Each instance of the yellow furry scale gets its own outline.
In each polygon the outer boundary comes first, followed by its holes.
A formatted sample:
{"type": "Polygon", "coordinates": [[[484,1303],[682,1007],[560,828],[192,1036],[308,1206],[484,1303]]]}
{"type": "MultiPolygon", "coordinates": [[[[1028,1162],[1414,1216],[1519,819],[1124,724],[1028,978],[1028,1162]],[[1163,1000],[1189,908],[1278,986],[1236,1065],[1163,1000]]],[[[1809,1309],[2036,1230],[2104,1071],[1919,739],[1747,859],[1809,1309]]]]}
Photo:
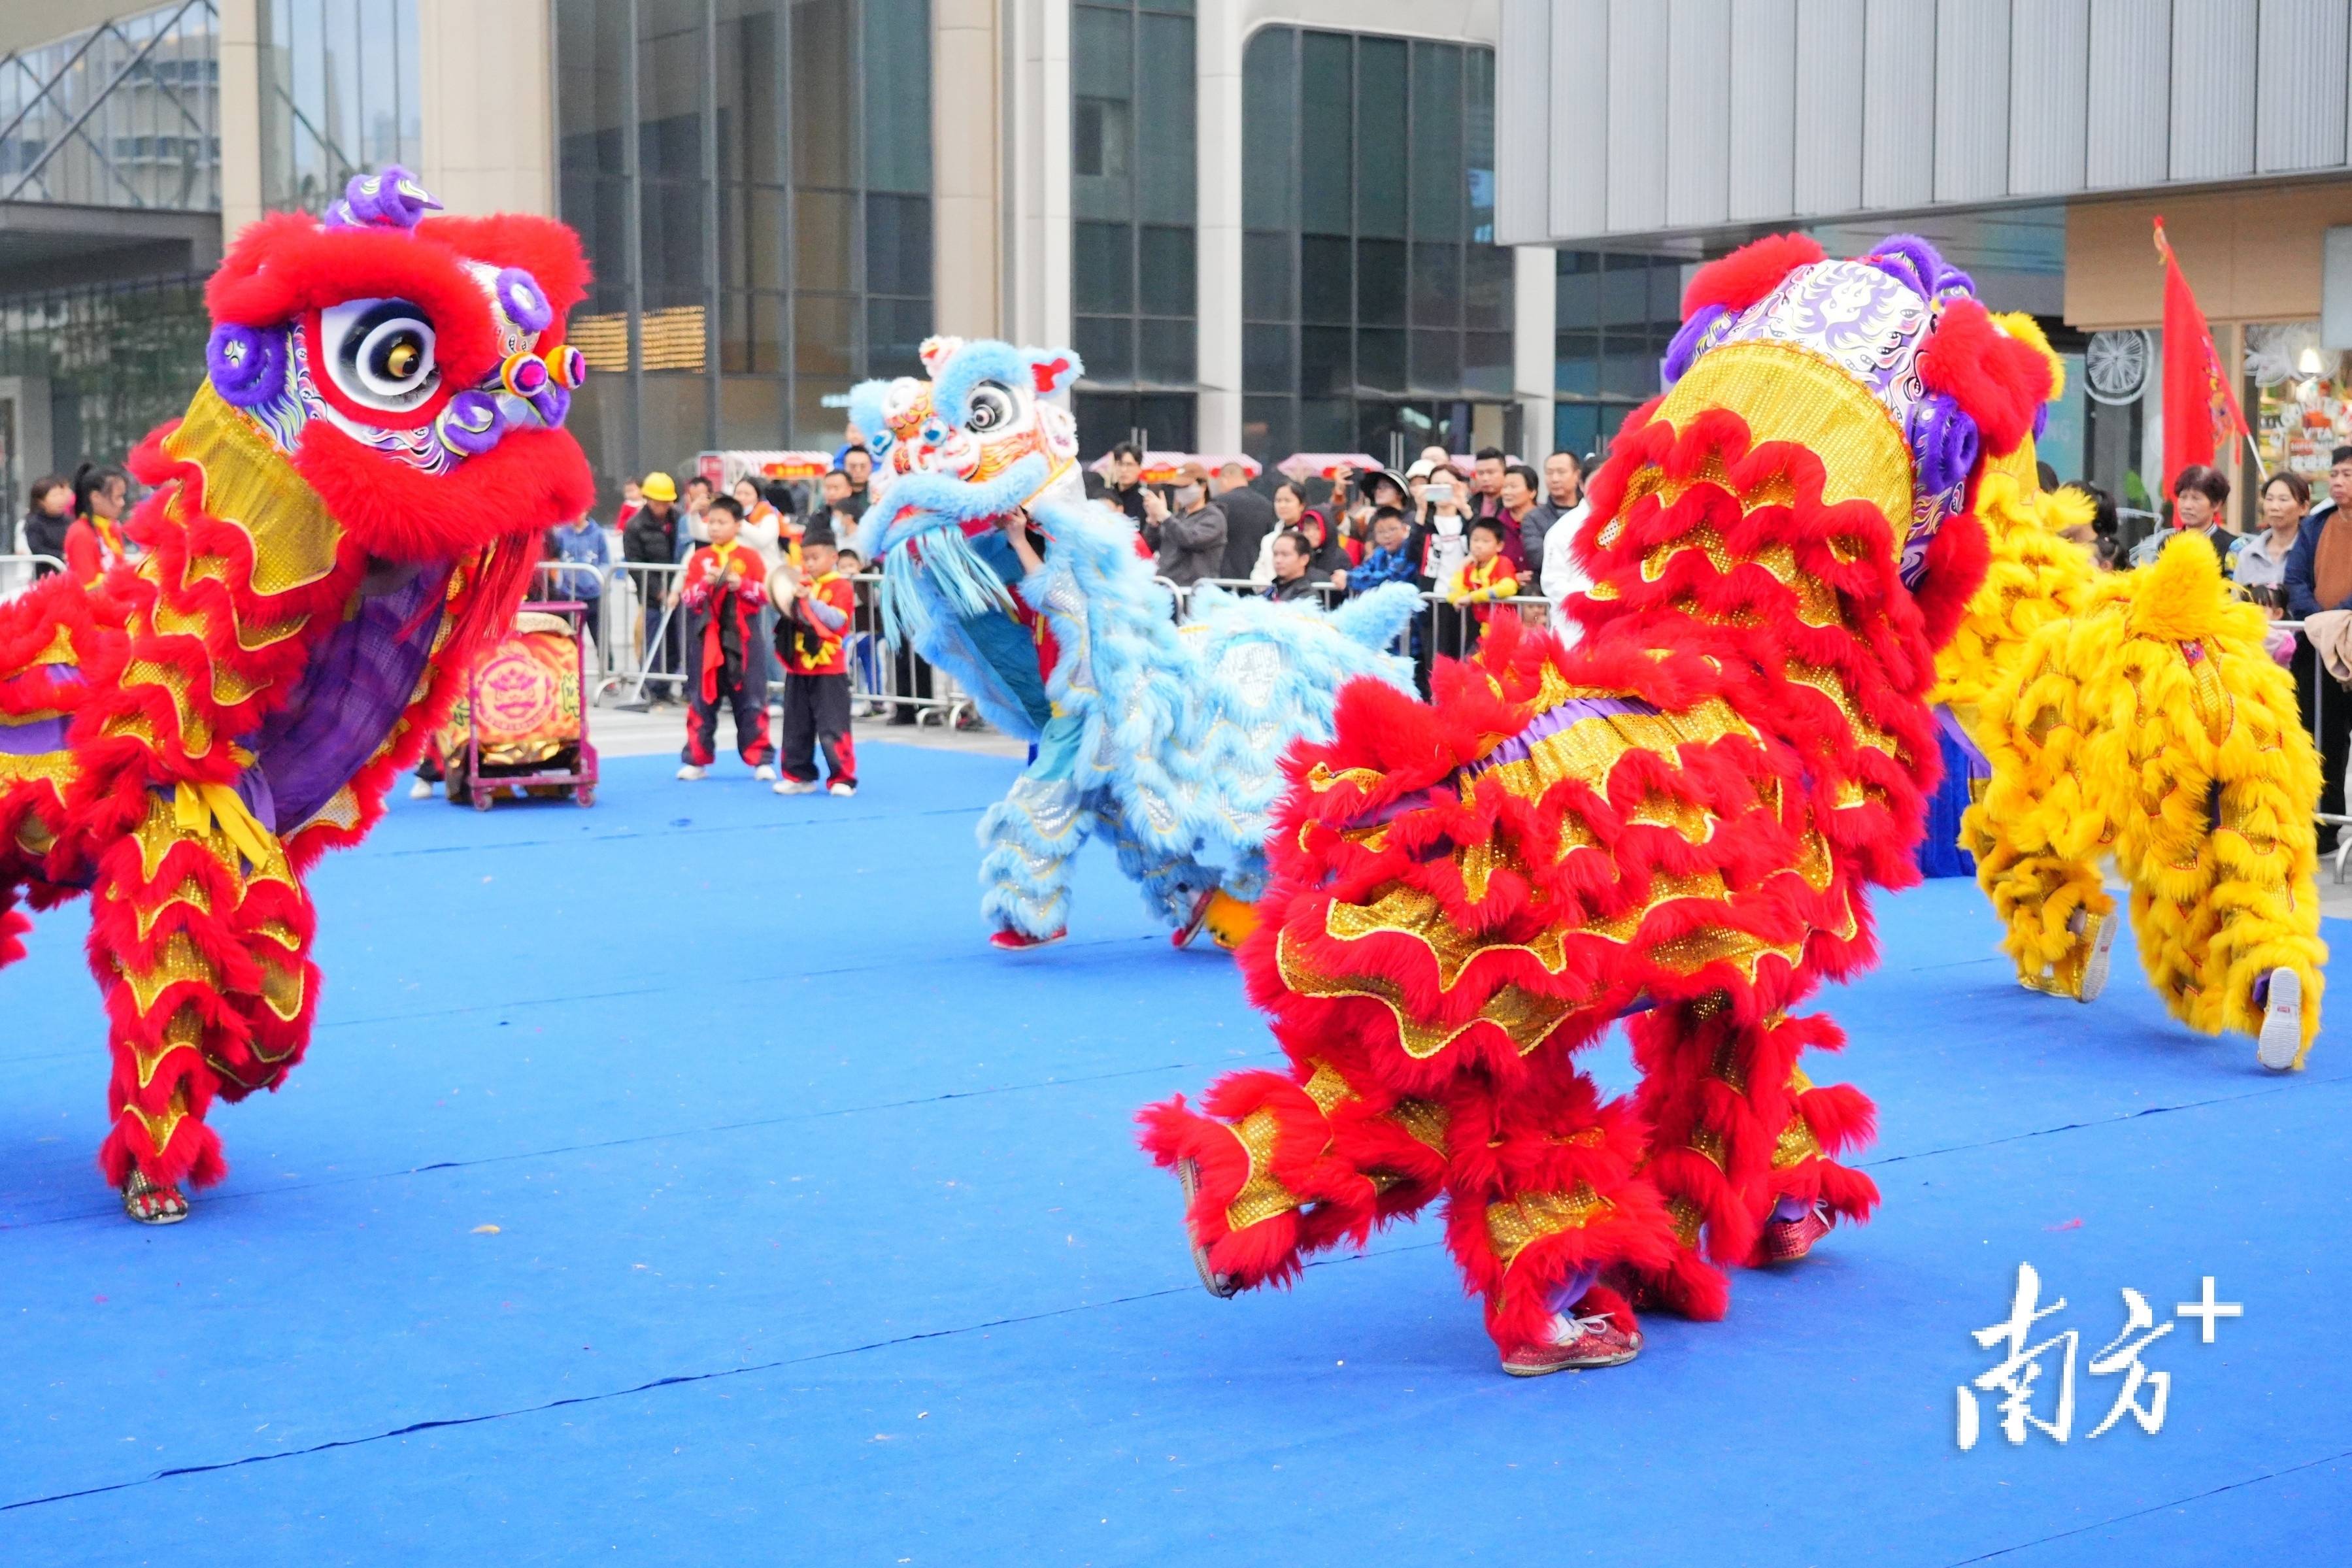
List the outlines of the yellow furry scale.
{"type": "MultiPolygon", "coordinates": [[[[2294,681],[2266,653],[2268,623],[2259,610],[2232,597],[2210,548],[2186,540],[2139,571],[2103,576],[2059,529],[2090,519],[2084,497],[2038,492],[2031,445],[1988,467],[1977,497],[1991,559],[1986,580],[1939,662],[1936,699],[1949,704],[1990,761],[1993,777],[1963,819],[1962,839],[2007,930],[2003,944],[2028,986],[2077,994],[2091,938],[2069,925],[2078,909],[2101,918],[2114,910],[2097,867],[2109,852],[2132,887],[2132,922],[2150,980],[2175,1016],[2202,1031],[2260,1030],[2256,981],[2280,967],[2297,972],[2303,986],[2301,1066],[2318,1025],[2325,946],[2318,936],[2315,810],[2319,790],[2319,762],[2299,722],[2294,681]]],[[[2011,334],[2041,341],[2029,319],[2002,318],[2011,334]]]]}

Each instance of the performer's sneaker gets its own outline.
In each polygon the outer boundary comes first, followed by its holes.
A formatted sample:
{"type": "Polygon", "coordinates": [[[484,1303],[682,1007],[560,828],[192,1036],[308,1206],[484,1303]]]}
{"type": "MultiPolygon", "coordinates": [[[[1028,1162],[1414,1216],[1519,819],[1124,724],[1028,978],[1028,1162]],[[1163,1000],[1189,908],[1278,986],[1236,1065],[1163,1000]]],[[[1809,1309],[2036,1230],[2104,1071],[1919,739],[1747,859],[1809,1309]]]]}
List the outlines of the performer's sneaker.
{"type": "Polygon", "coordinates": [[[827,792],[834,797],[846,799],[855,797],[857,786],[853,782],[842,780],[835,780],[827,785],[827,792]]]}
{"type": "Polygon", "coordinates": [[[755,768],[754,778],[756,781],[772,782],[777,779],[776,770],[772,765],[762,764],[755,768]]]}
{"type": "Polygon", "coordinates": [[[1034,936],[1010,928],[1001,929],[992,934],[989,939],[992,946],[1005,951],[1023,951],[1052,945],[1063,940],[1066,935],[1066,926],[1059,927],[1043,936],[1034,936]]]}
{"type": "Polygon", "coordinates": [[[707,770],[704,767],[689,763],[683,766],[677,771],[676,778],[683,781],[698,781],[707,778],[707,770]]]}
{"type": "Polygon", "coordinates": [[[1815,1243],[1832,1229],[1834,1223],[1825,1204],[1816,1201],[1806,1214],[1796,1218],[1769,1220],[1762,1228],[1758,1245],[1760,1260],[1766,1263],[1781,1263],[1798,1260],[1808,1255],[1815,1243]]]}
{"type": "Polygon", "coordinates": [[[818,787],[815,781],[786,778],[774,782],[773,792],[779,795],[801,795],[815,792],[818,787]]]}
{"type": "MultiPolygon", "coordinates": [[[[1240,1286],[1228,1276],[1217,1272],[1212,1268],[1207,1247],[1195,1240],[1192,1246],[1192,1254],[1200,1280],[1211,1294],[1221,1299],[1229,1299],[1238,1293],[1240,1286]]],[[[1190,1236],[1190,1212],[1199,1190],[1198,1163],[1189,1157],[1178,1161],[1176,1171],[1185,1201],[1185,1223],[1190,1236]]]]}
{"type": "Polygon", "coordinates": [[[1217,889],[1213,887],[1197,895],[1185,923],[1172,932],[1171,936],[1171,946],[1180,950],[1187,948],[1203,928],[1217,895],[1217,889]]]}
{"type": "Polygon", "coordinates": [[[2080,938],[2087,935],[2091,946],[2074,996],[2079,1002],[2091,1003],[2103,990],[2110,971],[2114,944],[2122,923],[2119,910],[2111,910],[2104,915],[2092,915],[2089,911],[2078,908],[2069,921],[2069,932],[2080,938]]]}
{"type": "Polygon", "coordinates": [[[1622,1365],[1636,1357],[1643,1343],[1640,1331],[1617,1327],[1617,1312],[1604,1310],[1587,1315],[1579,1312],[1552,1315],[1547,1342],[1517,1349],[1502,1357],[1502,1370],[1515,1377],[1534,1377],[1565,1370],[1583,1370],[1622,1365]]]}
{"type": "Polygon", "coordinates": [[[435,792],[435,786],[431,781],[419,778],[413,782],[408,793],[411,800],[422,800],[430,799],[435,792]]]}
{"type": "Polygon", "coordinates": [[[2258,1059],[2262,1066],[2275,1072],[2293,1070],[2303,1044],[2301,981],[2298,974],[2291,968],[2278,967],[2269,973],[2263,1023],[2258,1037],[2258,1059]]]}
{"type": "Polygon", "coordinates": [[[166,1225],[181,1222],[188,1217],[190,1207],[185,1196],[176,1186],[156,1184],[135,1167],[121,1191],[126,1215],[134,1221],[149,1225],[166,1225]]]}

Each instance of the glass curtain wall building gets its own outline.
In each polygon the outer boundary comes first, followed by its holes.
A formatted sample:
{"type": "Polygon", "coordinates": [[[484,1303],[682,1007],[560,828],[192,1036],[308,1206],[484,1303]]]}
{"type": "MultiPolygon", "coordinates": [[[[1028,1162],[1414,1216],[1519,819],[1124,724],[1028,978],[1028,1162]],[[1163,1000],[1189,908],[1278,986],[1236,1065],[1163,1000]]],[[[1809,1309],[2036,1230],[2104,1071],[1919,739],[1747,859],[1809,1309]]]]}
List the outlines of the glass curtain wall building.
{"type": "Polygon", "coordinates": [[[1553,448],[1588,458],[1604,454],[1628,413],[1660,391],[1660,362],[1680,324],[1679,305],[1686,261],[1672,256],[1561,251],[1557,257],[1556,372],[1553,448]]]}
{"type": "Polygon", "coordinates": [[[1274,26],[1251,37],[1244,59],[1244,428],[1246,449],[1268,465],[1294,452],[1363,452],[1393,463],[1434,442],[1458,453],[1488,444],[1516,446],[1518,417],[1512,397],[1513,259],[1493,243],[1494,52],[1479,47],[1274,26]]]}
{"type": "Polygon", "coordinates": [[[262,191],[266,207],[318,212],[338,196],[352,174],[397,163],[415,170],[422,160],[421,99],[416,0],[263,0],[257,5],[262,90],[262,191]]]}
{"type": "Polygon", "coordinates": [[[559,214],[583,235],[596,276],[593,294],[573,318],[572,336],[593,369],[572,420],[605,488],[657,466],[683,472],[704,449],[825,448],[840,443],[846,391],[858,379],[913,372],[932,319],[929,0],[555,0],[559,214]]]}
{"type": "Polygon", "coordinates": [[[1083,452],[1095,453],[1130,437],[1160,449],[1192,451],[1197,438],[1197,234],[1195,32],[1193,0],[1082,0],[1071,7],[1073,295],[1074,342],[1086,369],[1074,401],[1083,452]]]}

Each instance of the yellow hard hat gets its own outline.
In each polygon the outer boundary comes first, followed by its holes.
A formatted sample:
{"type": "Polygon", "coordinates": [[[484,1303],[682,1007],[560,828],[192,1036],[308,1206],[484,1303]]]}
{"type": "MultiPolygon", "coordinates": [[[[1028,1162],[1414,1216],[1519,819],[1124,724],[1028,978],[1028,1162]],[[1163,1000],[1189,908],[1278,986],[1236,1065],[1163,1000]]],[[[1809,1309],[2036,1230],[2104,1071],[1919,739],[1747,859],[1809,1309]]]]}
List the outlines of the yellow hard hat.
{"type": "Polygon", "coordinates": [[[655,472],[646,476],[641,486],[641,491],[647,499],[666,503],[675,502],[677,497],[677,486],[670,475],[665,472],[655,472]]]}

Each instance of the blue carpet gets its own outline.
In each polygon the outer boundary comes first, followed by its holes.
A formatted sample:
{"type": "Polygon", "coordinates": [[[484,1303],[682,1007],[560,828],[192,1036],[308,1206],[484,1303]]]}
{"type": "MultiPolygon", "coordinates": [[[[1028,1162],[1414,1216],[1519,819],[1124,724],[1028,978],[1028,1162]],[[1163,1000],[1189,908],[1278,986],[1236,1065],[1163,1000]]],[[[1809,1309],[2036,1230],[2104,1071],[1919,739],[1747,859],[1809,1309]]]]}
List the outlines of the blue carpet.
{"type": "MultiPolygon", "coordinates": [[[[314,875],[328,983],[312,1053],[283,1092],[215,1113],[235,1169],[184,1227],[155,1233],[124,1224],[92,1171],[106,1075],[79,909],[44,917],[28,962],[0,976],[0,1057],[16,1081],[0,1112],[0,1247],[9,1378],[0,1393],[0,1557],[10,1563],[1107,1563],[1668,1562],[1910,1564],[2340,1561],[2352,1503],[2352,1369],[2335,1345],[2352,1278],[2340,1239],[2352,1155],[2351,1056],[2322,1040],[2305,1075],[2262,1074],[2247,1040],[2208,1041],[2166,1021],[2125,956],[2103,1000],[2083,1009],[2020,992],[1972,884],[1938,882],[1880,904],[1885,966],[1828,1001],[1853,1038],[1842,1066],[1879,1100],[1882,1216],[1790,1272],[1742,1274],[1725,1323],[1651,1320],[1651,1347],[1622,1372],[1506,1380],[1428,1221],[1312,1269],[1296,1290],[1218,1303],[1199,1291],[1181,1245],[1175,1189],[1132,1149],[1134,1107],[1273,1051],[1222,955],[1171,953],[1104,852],[1088,853],[1069,944],[1013,959],[982,946],[971,829],[1013,762],[877,746],[860,797],[778,799],[731,765],[688,787],[658,758],[613,761],[599,806],[398,803],[372,841],[314,875]],[[2004,1316],[2018,1262],[2033,1261],[2082,1340],[2073,1441],[1954,1447],[1954,1387],[1992,1364],[1969,1333],[2004,1316]],[[2186,1321],[2145,1357],[2174,1378],[2164,1429],[2089,1438],[2118,1382],[2087,1373],[2137,1287],[2167,1322],[2208,1273],[2246,1311],[2207,1347],[2186,1321]]],[[[1611,1083],[1631,1077],[1614,1041],[1594,1054],[1611,1083]]]]}

